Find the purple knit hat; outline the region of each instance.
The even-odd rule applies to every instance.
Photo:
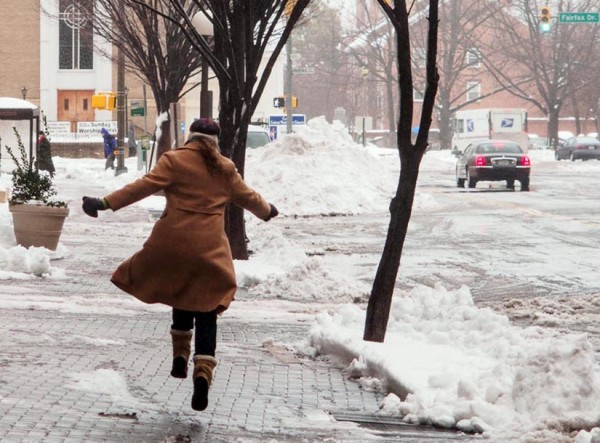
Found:
[[[190,132],[206,134],[207,135],[220,136],[220,127],[218,123],[209,118],[201,118],[195,120],[189,127]]]

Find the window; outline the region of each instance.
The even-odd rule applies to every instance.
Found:
[[[424,98],[424,92],[416,88],[414,88],[413,91],[413,100],[417,102],[422,102]]]
[[[470,81],[472,82],[467,82],[466,86],[467,92],[467,101],[475,100],[479,98],[481,95],[481,85],[479,81]]]
[[[86,111],[88,110],[88,100],[89,99],[85,98],[83,100],[83,110]]]
[[[70,110],[69,109],[69,99],[64,99],[63,104],[63,109],[66,111]]]
[[[416,67],[423,68],[426,66],[426,52],[424,48],[414,48],[413,57],[414,63]]]
[[[59,33],[59,69],[73,70],[78,69],[93,69],[93,32],[92,21],[90,16],[93,12],[93,7],[92,0],[60,0]]]
[[[480,67],[481,61],[481,59],[479,51],[475,48],[471,48],[467,50],[466,55],[466,62],[467,66],[472,67]]]

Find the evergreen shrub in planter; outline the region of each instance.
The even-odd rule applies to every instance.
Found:
[[[7,152],[17,167],[12,172],[12,189],[9,201],[9,210],[12,214],[14,230],[17,243],[25,247],[33,246],[44,247],[51,250],[56,250],[65,218],[69,215],[69,210],[65,202],[51,199],[57,194],[52,179],[49,174],[40,172],[33,167],[34,159],[28,159],[21,137],[17,130],[13,128],[17,139],[20,160],[10,147],[6,146]]]

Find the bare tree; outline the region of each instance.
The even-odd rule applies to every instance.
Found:
[[[437,118],[442,149],[450,149],[452,137],[451,116],[458,110],[506,89],[505,86],[498,86],[472,99],[466,99],[469,91],[465,79],[481,73],[480,65],[481,51],[479,41],[489,20],[497,15],[505,5],[500,2],[491,2],[487,0],[463,0],[459,1],[443,1],[440,5],[440,17],[439,32],[438,67],[440,74],[439,92],[436,103]],[[426,25],[420,21],[413,25],[415,38],[413,39],[415,56],[413,60],[416,82],[421,93],[425,72],[424,68],[425,54],[424,39],[419,37],[427,33]]]
[[[427,20],[429,24],[427,36],[426,78],[419,130],[415,143],[411,143],[411,131],[414,109],[409,20],[412,10],[404,0],[395,0],[392,7],[386,0],[376,0],[389,18],[396,32],[397,57],[399,80],[399,114],[397,142],[401,166],[401,170],[396,194],[390,204],[391,217],[383,253],[377,271],[368,303],[364,334],[364,340],[383,342],[385,337],[393,293],[413,204],[420,163],[427,148],[427,141],[433,113],[439,78],[436,65],[437,55],[438,21],[438,0],[429,0],[427,10],[415,12],[414,20]]]
[[[175,15],[159,0],[150,0],[146,2],[162,14],[155,14],[141,4],[131,0],[92,0],[94,5],[93,21],[95,32],[111,43],[125,55],[125,64],[129,70],[150,86],[156,105],[158,114],[169,113],[170,104],[177,102],[186,93],[184,89],[191,77],[195,75],[201,67],[202,55],[195,50],[192,44],[180,30],[179,25],[174,21]],[[169,119],[164,119],[161,124],[157,144],[157,158],[171,148],[171,137]],[[190,16],[199,11],[196,5],[188,4],[183,10]]]
[[[506,13],[497,15],[489,26],[492,37],[485,51],[484,63],[500,84],[505,85],[510,93],[534,105],[548,117],[548,133],[552,146],[556,148],[561,110],[570,97],[590,85],[594,78],[583,79],[575,74],[584,67],[597,65],[600,46],[600,27],[581,24],[558,23],[557,16],[560,12],[571,11],[590,11],[597,7],[597,0],[558,0],[551,3],[551,9],[554,19],[550,31],[545,32],[540,29],[540,12],[542,7],[548,4],[545,0],[513,0]]]
[[[219,123],[221,127],[220,145],[223,153],[234,161],[240,174],[244,175],[247,129],[274,65],[293,29],[311,0],[153,0],[162,4],[161,8],[153,7],[148,0],[131,0],[174,22],[199,54],[205,57],[217,78],[219,86]],[[226,214],[226,230],[234,259],[248,259],[242,208],[230,205]],[[214,35],[211,44],[193,28],[189,8],[192,3],[214,24]],[[267,63],[261,66],[264,57]]]
[[[571,89],[569,93],[569,104],[575,118],[576,134],[594,132],[599,132],[600,130],[598,119],[600,115],[600,90],[597,85],[600,84],[600,61],[597,57],[590,65],[578,65],[578,69],[571,71],[572,77],[569,82]],[[594,126],[590,127],[592,121],[594,122]]]
[[[321,3],[314,3],[306,10],[311,19],[294,28],[293,43],[294,66],[309,69],[310,73],[299,75],[294,74],[293,92],[299,99],[299,111],[312,117],[324,115],[331,121],[334,116],[334,107],[343,106],[346,110],[350,107],[347,101],[352,82],[351,73],[348,69],[346,57],[342,50],[343,46],[343,39],[339,9],[333,8]]]
[[[357,70],[364,67],[370,83],[376,83],[370,88],[377,90],[376,94],[382,97],[385,110],[385,120],[382,125],[390,129],[390,134],[394,136],[394,129],[396,118],[394,106],[398,79],[396,53],[396,47],[394,43],[394,29],[387,15],[382,15],[379,9],[373,9],[371,0],[361,0],[357,5],[360,9],[357,15],[359,19],[357,25],[357,31],[349,36],[353,39],[350,44],[345,50],[355,61]],[[389,137],[389,144],[395,144],[393,137]],[[366,104],[367,109],[372,109],[373,103]]]

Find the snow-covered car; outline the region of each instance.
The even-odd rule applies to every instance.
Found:
[[[528,138],[528,150],[532,150],[547,149],[549,148],[548,139],[537,136],[531,136],[531,133]]]
[[[456,170],[456,182],[458,187],[462,188],[467,183],[469,188],[475,188],[478,181],[506,181],[508,189],[514,189],[514,183],[517,179],[521,185],[521,191],[529,191],[531,162],[529,157],[525,154],[519,144],[511,141],[499,140],[484,140],[469,144],[463,154],[457,159]]]

